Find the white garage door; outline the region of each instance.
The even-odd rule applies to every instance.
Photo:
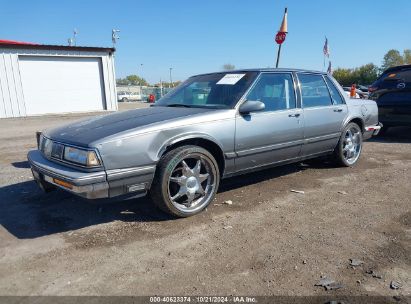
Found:
[[[104,94],[104,84],[102,76],[101,62],[101,58],[61,57],[23,56],[19,56],[19,64],[23,88],[26,111],[27,115],[87,111],[102,110],[106,108]]]

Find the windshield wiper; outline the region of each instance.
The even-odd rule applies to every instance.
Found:
[[[174,103],[176,104],[168,104],[165,106],[170,107],[184,107],[189,108],[192,106],[184,104],[180,104]]]

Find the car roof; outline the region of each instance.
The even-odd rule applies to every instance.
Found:
[[[401,66],[397,66],[389,68],[382,73],[384,74],[392,72],[411,68],[411,65],[399,65]]]
[[[321,74],[326,74],[328,73],[319,71],[311,70],[299,69],[289,68],[252,68],[248,69],[240,69],[225,71],[221,71],[209,73],[205,73],[194,75],[192,76],[199,76],[206,75],[215,74],[222,73],[220,74],[227,73],[234,73],[255,72],[297,72]]]

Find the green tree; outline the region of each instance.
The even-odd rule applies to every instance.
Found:
[[[403,53],[403,58],[404,64],[411,64],[411,49],[405,49]]]
[[[117,85],[127,85],[130,83],[126,80],[128,79],[124,79],[120,78],[116,80]]]
[[[383,71],[391,67],[392,67],[404,64],[404,58],[400,53],[398,50],[392,49],[391,49],[384,55],[382,64],[381,69]]]
[[[375,65],[373,63],[369,63],[353,70],[354,82],[358,84],[368,85],[373,83],[377,78],[379,73],[379,68]]]
[[[160,87],[162,84],[163,88],[176,87],[181,84],[181,81],[173,81],[172,85],[170,85],[170,82],[162,82],[161,84],[159,83],[154,84],[155,87]]]
[[[351,86],[353,83],[358,84],[367,85],[372,83],[376,80],[378,76],[379,68],[372,63],[370,63],[353,69],[341,68],[336,69],[333,73],[333,77],[343,86]]]
[[[354,84],[354,78],[353,74],[352,69],[342,68],[338,68],[333,71],[333,77],[343,86],[350,86],[353,82]]]
[[[140,85],[147,86],[149,85],[147,81],[143,78],[136,75],[129,75],[124,78],[117,79],[116,82],[119,85]]]
[[[233,70],[235,69],[235,65],[227,63],[228,64],[225,64],[222,66],[223,70],[228,71]]]
[[[143,78],[136,75],[130,75],[126,77],[126,78],[132,86],[133,85],[141,85],[145,86],[148,85],[147,81]]]

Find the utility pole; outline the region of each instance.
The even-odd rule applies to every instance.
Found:
[[[120,38],[117,33],[121,31],[120,30],[114,29],[112,29],[112,40],[113,48],[114,48],[118,39],[120,39]]]
[[[173,85],[172,78],[172,69],[174,68],[170,67],[169,69],[170,77],[170,89]]]
[[[76,46],[76,39],[78,32],[76,28],[74,28],[73,31],[73,36],[70,38],[68,38],[68,45],[71,46]]]
[[[287,27],[287,8],[285,8],[284,15],[280,29],[277,33],[275,37],[275,40],[278,45],[278,50],[276,64],[276,68],[278,68],[281,52],[281,48],[282,44],[285,40],[286,36],[288,32]]]
[[[74,46],[78,45],[77,44],[76,41],[76,39],[78,32],[76,28],[73,30],[73,36]]]

